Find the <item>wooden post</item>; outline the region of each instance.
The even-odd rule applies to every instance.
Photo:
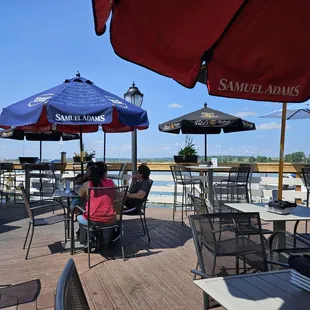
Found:
[[[282,198],[283,178],[283,174],[284,154],[285,135],[286,127],[286,117],[287,107],[287,103],[285,102],[282,107],[282,112],[281,129],[280,146],[279,165],[278,185],[278,199],[281,200]]]

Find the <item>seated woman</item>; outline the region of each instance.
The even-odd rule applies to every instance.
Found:
[[[99,195],[94,189],[90,193],[90,205],[88,205],[88,189],[92,187],[99,187],[103,188],[108,187],[113,187],[115,186],[114,182],[106,177],[107,171],[107,166],[104,164],[96,165],[95,163],[90,170],[90,180],[85,182],[79,191],[79,196],[86,198],[86,209],[84,213],[77,216],[77,221],[83,226],[87,226],[87,222],[88,214],[91,222],[95,224],[102,225],[113,225],[116,221],[116,212],[113,204],[114,200],[114,197],[109,196],[108,193],[103,191],[103,194]],[[80,237],[80,242],[83,243],[84,239],[81,230]]]
[[[143,164],[138,167],[138,170],[135,175],[132,176],[132,183],[130,187],[129,193],[127,195],[125,203],[124,213],[133,215],[139,213],[143,200],[147,194],[149,190],[150,185],[149,181],[149,177],[151,172],[149,168],[144,164]]]

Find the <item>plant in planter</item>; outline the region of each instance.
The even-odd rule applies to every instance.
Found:
[[[186,135],[184,148],[181,148],[177,156],[174,156],[174,159],[176,163],[185,162],[189,163],[193,162],[197,162],[198,158],[197,151],[197,147],[196,149],[194,142],[193,144],[193,139],[190,135]]]
[[[84,153],[84,161],[91,161],[94,156],[94,153],[90,153],[86,151]],[[81,155],[80,153],[76,153],[75,151],[73,159],[74,162],[81,162]]]

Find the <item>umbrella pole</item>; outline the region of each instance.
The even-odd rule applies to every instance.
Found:
[[[42,142],[40,139],[40,163],[42,160]]]
[[[104,163],[106,160],[106,132],[104,132],[104,143],[103,158]]]
[[[285,136],[286,124],[286,120],[287,104],[285,101],[282,106],[282,112],[281,129],[280,146],[279,165],[278,185],[278,200],[281,200],[282,198],[283,178],[283,172],[284,152]]]
[[[81,163],[81,167],[82,181],[83,183],[83,165],[84,157],[83,142],[82,130],[82,126],[80,126],[80,149]]]
[[[204,152],[205,150],[204,155],[204,161],[207,162],[207,134],[205,134],[204,137]]]

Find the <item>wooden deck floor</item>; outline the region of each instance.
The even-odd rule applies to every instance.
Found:
[[[90,305],[92,309],[202,309],[202,292],[193,284],[190,269],[196,266],[196,257],[189,227],[186,225],[182,227],[180,221],[171,221],[172,210],[167,208],[147,208],[147,219],[152,243],[147,244],[147,240],[143,233],[139,219],[135,217],[125,217],[126,253],[127,260],[125,262],[120,258],[118,248],[91,255],[92,268],[88,270],[87,261],[87,254],[79,253],[73,256],[82,280]],[[46,227],[36,228],[33,242],[28,261],[24,260],[25,252],[22,248],[28,224],[28,219],[25,213],[23,205],[11,205],[0,205],[0,285],[23,283],[35,279],[39,279],[41,283],[41,291],[36,301],[19,305],[18,309],[53,309],[54,293],[59,276],[67,260],[72,256],[67,252],[60,252],[59,241],[64,239],[63,224],[58,224]],[[51,215],[50,211],[42,216]],[[13,305],[7,309],[16,309]]]
[[[118,248],[104,251],[100,254],[91,254],[91,262],[94,268],[88,269],[87,262],[87,255],[80,252],[73,256],[82,280],[83,285],[87,295],[91,309],[180,309],[202,309],[202,292],[193,284],[190,270],[196,266],[196,256],[190,230],[187,224],[182,227],[180,220],[172,221],[172,210],[167,208],[147,208],[147,220],[150,232],[151,241],[149,245],[143,233],[139,219],[135,217],[125,217],[126,253],[127,260],[124,262],[120,257]],[[23,283],[35,279],[39,279],[41,283],[41,291],[36,301],[18,305],[19,309],[53,309],[55,288],[60,274],[70,256],[69,252],[61,252],[60,241],[64,239],[63,225],[59,224],[36,229],[33,243],[28,260],[24,260],[25,252],[22,248],[28,224],[28,220],[23,205],[0,205],[0,290],[2,285]],[[0,297],[0,310],[3,306],[4,300]],[[17,309],[13,301],[9,309]],[[49,211],[41,216],[52,215]],[[293,222],[287,226],[291,231]],[[265,228],[271,228],[270,225],[264,225]]]

